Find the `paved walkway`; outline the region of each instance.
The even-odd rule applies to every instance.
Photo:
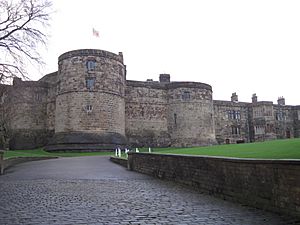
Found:
[[[171,183],[159,180],[140,174],[128,171],[122,167],[110,162],[108,157],[97,156],[95,157],[65,158],[31,162],[20,164],[7,170],[6,174],[0,177],[0,224],[15,225],[19,224],[42,225],[64,225],[85,224],[89,225],[98,224],[180,224],[222,224],[254,225],[273,224],[292,224],[292,222],[277,215],[246,207],[214,198]]]

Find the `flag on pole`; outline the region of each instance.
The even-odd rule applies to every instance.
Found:
[[[99,37],[99,32],[93,28],[93,34],[95,37]]]

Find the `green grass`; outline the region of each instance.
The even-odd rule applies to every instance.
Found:
[[[296,139],[291,139],[270,141],[254,143],[240,144],[220,145],[205,147],[181,148],[152,148],[152,152],[158,153],[175,154],[201,155],[212,156],[223,156],[227,157],[248,158],[271,159],[300,159],[300,138]],[[50,153],[40,149],[34,150],[24,150],[6,151],[3,158],[20,157],[18,156],[29,157],[53,156],[64,157],[94,156],[97,155],[109,155],[113,156],[115,152],[79,152],[57,153]],[[139,148],[139,152],[148,152],[148,148]],[[124,153],[122,156],[125,157]]]
[[[45,157],[49,156],[60,157],[73,157],[86,156],[105,155],[112,155],[115,153],[111,152],[79,152],[55,153],[56,152],[52,153],[47,152],[42,149],[37,149],[33,150],[15,150],[5,151],[4,156],[4,158],[21,157]]]
[[[182,154],[195,155],[218,156],[245,158],[273,159],[300,159],[300,139],[299,138],[295,139],[277,140],[264,142],[241,144],[221,145],[205,147],[181,148],[173,149],[153,149],[153,152],[162,153]]]

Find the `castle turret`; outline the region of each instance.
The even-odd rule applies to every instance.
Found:
[[[179,146],[183,147],[188,146],[199,146],[215,144],[216,143],[213,113],[213,109],[212,90],[211,86],[203,83],[189,82],[173,82],[167,85],[169,101],[169,113],[168,120],[172,146]]]
[[[257,103],[258,99],[256,94],[254,93],[252,96],[252,103]]]
[[[235,91],[233,94],[232,92],[231,101],[234,102],[238,102],[238,96]]]
[[[112,149],[126,144],[125,137],[125,103],[124,99],[125,73],[125,68],[122,54],[117,55],[109,52],[100,50],[87,49],[85,50],[76,50],[65,53],[60,56],[58,62],[59,66],[55,118],[55,136],[47,147],[48,150],[103,150]]]

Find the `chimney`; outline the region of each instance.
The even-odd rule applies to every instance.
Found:
[[[238,96],[235,91],[233,94],[232,92],[231,101],[234,102],[238,102]]]
[[[281,97],[279,97],[277,101],[278,105],[285,105],[285,99],[282,95]]]
[[[160,82],[163,83],[170,83],[170,74],[160,74],[159,79]]]
[[[22,81],[22,79],[17,77],[14,77],[13,80],[13,85],[17,85],[21,83]]]
[[[252,96],[252,103],[256,103],[257,101],[257,96],[255,92]]]

